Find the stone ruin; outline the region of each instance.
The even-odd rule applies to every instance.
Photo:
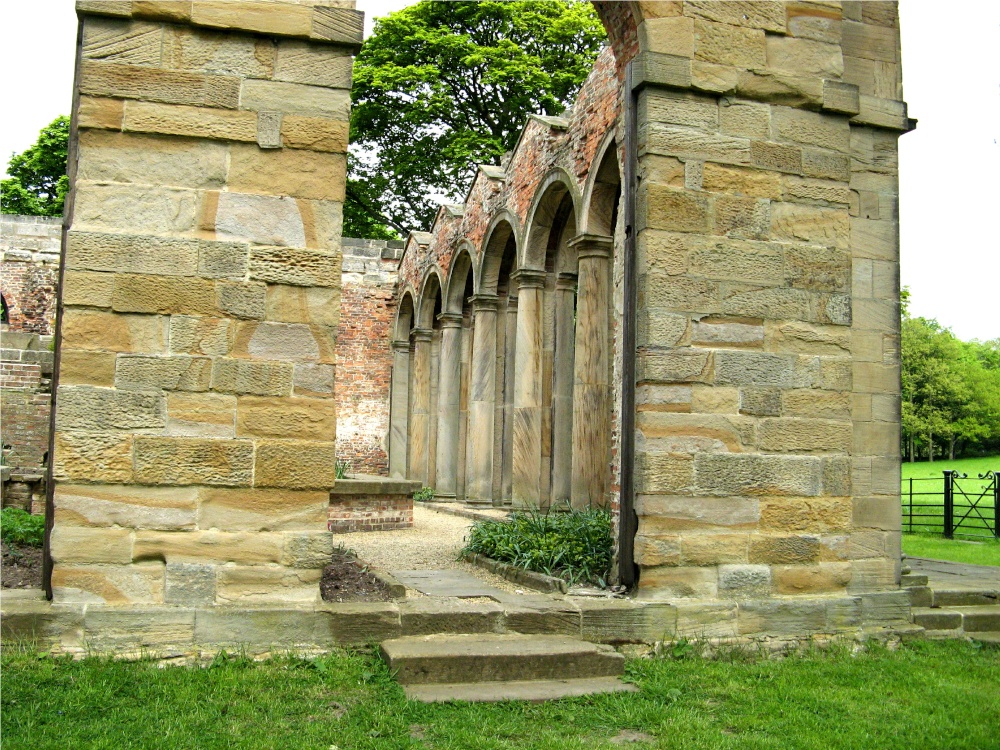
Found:
[[[908,597],[900,590],[898,178],[897,138],[912,128],[903,99],[895,2],[594,2],[610,39],[574,104],[562,117],[532,117],[503,165],[481,165],[464,204],[441,206],[431,233],[412,232],[402,248],[349,243],[341,239],[352,58],[361,42],[362,16],[350,2],[104,2],[77,0],[81,20],[56,355],[57,385],[49,543],[53,605],[103,613],[123,606],[188,633],[219,614],[313,604],[321,567],[331,551],[331,518],[351,523],[422,483],[445,501],[521,507],[605,505],[616,517],[617,577],[682,632],[721,635],[832,633],[908,620]],[[334,477],[336,458],[349,454],[368,472],[384,474],[354,491]],[[610,629],[628,632],[635,622],[624,614]]]

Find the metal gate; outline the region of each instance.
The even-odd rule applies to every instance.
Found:
[[[1000,538],[1000,485],[997,473],[992,470],[978,476],[979,482],[967,481],[969,475],[955,471],[945,470],[944,475],[944,537],[953,538],[956,533],[962,536],[981,536]]]

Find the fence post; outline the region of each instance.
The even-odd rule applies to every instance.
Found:
[[[994,510],[994,537],[1000,539],[1000,471],[992,471],[993,478]]]
[[[944,482],[944,517],[943,521],[944,525],[944,537],[949,539],[953,538],[954,526],[953,491],[954,470],[943,470]]]

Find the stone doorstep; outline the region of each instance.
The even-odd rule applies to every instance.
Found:
[[[619,692],[638,692],[638,688],[615,677],[578,679],[519,681],[471,683],[404,685],[404,692],[409,700],[428,703],[460,701],[473,702],[495,702],[507,700],[520,700],[534,702],[570,697]]]
[[[994,632],[1000,632],[1000,605],[974,605],[972,606],[962,606],[927,608],[923,607],[913,609],[913,622],[935,633],[952,632],[955,636]]]

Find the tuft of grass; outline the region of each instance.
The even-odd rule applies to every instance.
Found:
[[[919,748],[923,750],[981,750],[998,747],[995,717],[1000,713],[1000,649],[981,649],[963,641],[926,641],[905,645],[894,652],[880,646],[807,651],[780,659],[739,658],[709,661],[684,652],[681,658],[627,660],[625,677],[640,689],[635,693],[590,696],[538,703],[525,702],[421,704],[408,701],[382,661],[372,654],[337,652],[313,660],[291,655],[256,663],[240,655],[217,656],[207,667],[163,667],[155,661],[127,662],[96,658],[74,661],[5,648],[2,654],[4,749],[92,748],[96,750],[252,749],[325,750],[335,745],[343,750],[616,750],[625,734],[650,736],[634,747],[693,750],[857,750],[861,748]]]
[[[45,519],[40,515],[33,515],[19,508],[9,507],[0,511],[0,537],[5,543],[21,546],[36,547],[40,548],[43,544]]]
[[[947,539],[940,535],[922,534],[902,534],[902,551],[909,556],[935,559],[975,565],[1000,566],[1000,540],[967,541]]]
[[[335,479],[344,479],[348,478],[348,473],[350,470],[350,463],[345,460],[337,460],[335,463]]]
[[[561,578],[572,584],[584,582],[605,586],[612,560],[613,544],[611,515],[609,511],[597,508],[562,512],[516,512],[506,519],[476,521],[472,526],[463,552],[476,553],[526,569]]]

